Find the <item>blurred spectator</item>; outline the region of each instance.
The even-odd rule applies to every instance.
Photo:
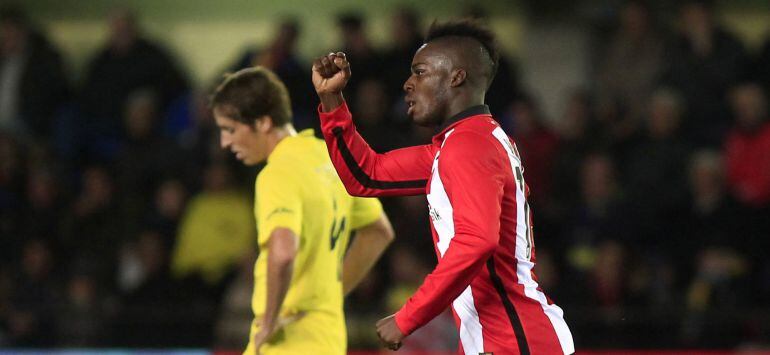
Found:
[[[540,210],[548,217],[553,219],[556,224],[580,201],[580,182],[576,177],[580,175],[580,171],[583,161],[589,153],[600,148],[598,138],[593,106],[589,93],[583,90],[576,90],[569,96],[565,110],[555,132],[558,136],[559,145],[554,155],[553,170],[553,189],[550,197],[555,201],[552,209]]]
[[[117,183],[121,190],[121,212],[127,226],[135,226],[139,224],[152,198],[153,191],[163,177],[187,175],[188,164],[183,157],[181,150],[171,141],[162,136],[159,131],[160,108],[156,96],[150,91],[139,91],[131,94],[127,99],[124,114],[124,119],[127,135],[125,143],[117,157],[116,168],[118,178]],[[128,230],[130,234],[137,230]]]
[[[60,196],[57,180],[55,179],[54,172],[41,166],[33,169],[29,173],[27,177],[26,192],[26,206],[22,212],[21,227],[20,235],[25,236],[36,236],[44,238],[50,241],[55,241],[59,240],[59,222],[63,214],[62,203]]]
[[[733,36],[715,23],[711,2],[707,0],[688,0],[680,7],[680,33],[666,54],[668,68],[664,76],[664,83],[673,87],[682,93],[685,99],[688,118],[682,123],[692,140],[699,145],[719,146],[724,136],[724,132],[729,125],[729,117],[725,97],[728,88],[744,77],[748,68],[748,59],[743,45]]]
[[[286,18],[278,24],[275,36],[267,47],[262,49],[251,48],[246,50],[235,65],[229,69],[234,72],[241,69],[259,65],[274,71],[285,84],[292,100],[292,115],[294,119],[294,123],[298,130],[319,127],[315,111],[316,103],[311,94],[313,89],[310,79],[309,65],[304,63],[296,52],[296,47],[301,31],[301,25],[296,18]]]
[[[416,52],[423,43],[423,33],[420,22],[420,17],[416,10],[405,6],[395,9],[390,18],[390,47],[385,50],[383,62],[384,67],[381,76],[385,89],[386,94],[392,99],[397,106],[402,104],[403,96],[403,85],[408,78],[410,73],[407,68],[411,67],[413,57]],[[410,126],[405,113],[406,109],[404,107],[401,117],[404,121],[402,126],[406,127]]]
[[[188,192],[186,188],[178,179],[173,178],[169,178],[162,181],[155,191],[153,203],[145,214],[143,224],[152,228],[160,232],[164,237],[164,245],[168,250],[172,250],[178,230],[178,226],[185,209],[188,197]]]
[[[664,47],[662,38],[657,32],[650,10],[644,1],[629,1],[623,7],[620,13],[620,25],[610,42],[606,47],[602,62],[597,70],[597,101],[600,106],[616,103],[620,105],[624,114],[619,123],[626,130],[636,130],[646,113],[646,106],[663,68],[663,53]]]
[[[219,164],[208,167],[205,172],[205,181],[203,191],[193,196],[184,213],[180,226],[176,244],[172,254],[172,271],[175,278],[200,278],[204,283],[204,287],[212,288],[221,291],[226,284],[228,276],[235,271],[235,266],[248,250],[255,248],[255,227],[253,223],[252,209],[248,199],[239,191],[233,188],[230,173],[224,165]]]
[[[65,286],[65,298],[59,302],[57,329],[56,333],[59,340],[57,345],[63,347],[91,347],[107,344],[103,343],[106,325],[105,318],[106,309],[104,303],[104,295],[100,293],[98,280],[92,276],[92,271],[87,270],[88,266],[80,265],[72,273]]]
[[[184,292],[169,274],[168,261],[168,251],[164,248],[163,237],[155,231],[146,230],[139,233],[136,239],[124,244],[120,262],[119,279],[123,280],[121,290],[121,310],[114,320],[115,327],[112,344],[118,346],[147,347],[165,347],[173,346],[194,335],[184,333],[191,328],[190,320],[194,315],[194,311],[188,304],[180,302],[181,296]]]
[[[704,277],[708,280],[692,281],[697,283],[702,281],[711,282],[717,280],[705,274],[711,273],[709,265],[714,265],[716,259],[723,259],[729,253],[731,258],[739,258],[738,255],[752,252],[751,245],[747,243],[751,234],[747,227],[747,217],[744,207],[740,204],[727,192],[725,184],[725,168],[720,153],[708,150],[701,150],[694,154],[689,165],[689,178],[690,200],[687,217],[683,224],[683,244],[688,247],[680,255],[682,266],[687,269],[695,267],[694,273],[687,276]],[[691,308],[704,309],[707,295],[691,295],[687,301]],[[740,261],[745,266],[747,261]]]
[[[55,113],[69,96],[69,86],[60,54],[46,38],[32,26],[25,13],[19,8],[7,5],[0,8],[0,131],[6,131],[18,137],[39,138],[46,139],[52,129],[52,124]]]
[[[532,98],[527,96],[521,96],[510,104],[507,113],[503,118],[503,127],[507,129],[519,149],[522,160],[526,165],[525,178],[530,191],[530,200],[533,207],[548,204],[547,199],[551,192],[551,183],[553,163],[558,147],[558,138],[549,128],[536,101]]]
[[[591,154],[583,160],[580,173],[580,203],[572,210],[572,214],[564,225],[563,236],[564,243],[556,244],[560,253],[564,255],[566,263],[566,271],[573,282],[564,285],[565,291],[569,295],[564,297],[564,302],[572,304],[587,304],[594,305],[604,303],[612,303],[610,299],[594,300],[595,296],[582,288],[588,287],[591,270],[595,269],[599,255],[599,247],[603,241],[610,239],[623,240],[622,217],[622,203],[620,187],[617,180],[613,164],[606,154]]]
[[[727,183],[729,189],[738,200],[749,207],[747,225],[752,228],[748,231],[752,237],[748,242],[760,262],[767,264],[767,250],[770,250],[770,217],[770,158],[770,121],[768,117],[767,97],[761,87],[756,84],[744,84],[736,87],[732,90],[730,97],[735,119],[735,125],[729,132],[724,148]],[[765,282],[766,287],[770,287],[770,282]]]
[[[18,141],[11,136],[0,132],[0,235],[4,236],[0,241],[0,265],[6,265],[21,249],[21,244],[16,243],[21,240],[19,220],[23,218],[21,215],[24,198],[23,194],[25,174],[22,150]]]
[[[56,344],[55,331],[56,316],[55,307],[57,296],[56,284],[52,270],[54,263],[52,252],[48,244],[40,239],[30,239],[23,247],[20,266],[11,296],[7,322],[10,345],[17,347],[48,347]]]
[[[219,316],[215,327],[216,335],[215,346],[221,349],[242,349],[246,347],[249,335],[251,323],[253,319],[251,304],[254,285],[254,265],[256,258],[256,250],[248,249],[238,264],[238,273],[226,289],[218,312]]]
[[[496,74],[486,94],[485,101],[490,108],[493,117],[498,118],[502,117],[510,104],[516,98],[521,95],[525,95],[520,88],[518,68],[515,61],[506,56],[504,53],[500,53]],[[463,16],[486,24],[491,27],[489,15],[483,7],[476,5],[470,5],[463,10]]]
[[[359,108],[356,118],[356,126],[358,130],[367,140],[373,149],[379,152],[385,152],[394,149],[404,147],[412,142],[410,130],[403,130],[400,125],[395,124],[388,119],[390,115],[388,110],[390,101],[382,82],[373,78],[369,78],[360,82],[356,96],[356,101],[352,104]]]
[[[725,144],[728,174],[728,182],[732,190],[741,201],[757,208],[770,206],[770,123],[768,119],[767,99],[761,87],[755,84],[744,84],[736,87],[731,93],[730,97],[736,123],[735,127],[731,129]]]
[[[139,90],[150,90],[158,95],[158,111],[163,112],[169,103],[183,93],[188,87],[187,79],[168,53],[157,44],[146,38],[140,32],[135,14],[127,9],[119,8],[111,11],[108,17],[109,34],[107,42],[94,56],[88,66],[83,85],[80,105],[90,131],[85,134],[99,140],[90,143],[98,145],[102,144],[101,149],[114,149],[115,141],[120,142],[124,136],[120,118],[131,94]]]
[[[766,92],[770,92],[770,35],[762,46],[755,58],[754,63],[752,77],[755,77],[757,81],[761,84]]]
[[[710,309],[719,309],[725,311],[735,311],[744,305],[750,303],[753,296],[751,266],[751,259],[746,256],[753,252],[751,244],[747,242],[751,235],[747,230],[747,219],[744,210],[727,192],[724,185],[724,167],[720,155],[712,151],[700,151],[694,155],[690,165],[690,186],[692,194],[692,200],[688,219],[683,227],[686,232],[686,244],[691,249],[686,253],[682,253],[682,263],[686,262],[689,273],[685,303],[687,312],[683,320],[682,329],[682,339],[685,344],[712,344],[712,346],[726,346],[724,339],[734,337],[737,330],[727,330],[722,326],[710,325],[703,316]],[[710,338],[718,333],[722,336]]]
[[[373,78],[381,80],[384,79],[384,71],[386,67],[386,63],[382,54],[374,47],[369,38],[366,31],[366,22],[364,16],[358,13],[352,12],[340,14],[337,18],[337,22],[342,40],[341,47],[341,51],[345,53],[349,61],[355,65],[355,75],[351,76],[346,87],[347,89],[346,101],[350,103],[358,102],[356,96],[359,91],[359,87],[364,80]],[[352,106],[351,110],[357,110],[361,108]],[[409,76],[405,73],[402,77],[405,79]]]
[[[677,245],[677,240],[670,237],[672,233],[671,228],[676,225],[686,197],[686,164],[689,154],[689,147],[681,138],[679,128],[683,111],[683,102],[675,92],[660,88],[652,96],[648,105],[649,109],[645,124],[645,134],[640,143],[631,153],[625,167],[624,177],[633,224],[629,229],[629,234],[637,241],[651,247],[666,250]]]
[[[389,313],[395,313],[418,288],[431,270],[410,248],[402,246],[391,251],[389,260],[390,270],[394,282],[393,286],[386,294],[386,306]],[[409,341],[405,342],[400,351],[412,352],[429,351],[450,351],[457,348],[459,342],[451,311],[447,310],[410,335]]]
[[[79,190],[62,220],[61,234],[64,254],[67,259],[81,259],[89,260],[95,263],[99,281],[111,286],[117,252],[116,247],[123,239],[123,221],[120,214],[115,194],[115,183],[109,171],[103,167],[97,166],[90,166],[83,171]]]

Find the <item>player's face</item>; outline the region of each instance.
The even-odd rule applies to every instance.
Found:
[[[228,149],[235,154],[236,158],[248,166],[255,165],[263,161],[267,158],[267,148],[266,135],[254,126],[238,121],[232,119],[215,107],[214,112],[215,121],[220,131],[220,144],[223,149]]]
[[[404,85],[405,97],[408,107],[407,115],[416,123],[423,126],[435,126],[444,120],[448,110],[450,81],[450,71],[451,65],[449,57],[444,54],[439,47],[431,43],[422,46],[414,56],[411,68],[411,75]]]

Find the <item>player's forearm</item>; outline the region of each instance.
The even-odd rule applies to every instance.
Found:
[[[330,112],[319,112],[322,132],[333,164],[348,193],[353,196],[375,197],[384,196],[398,196],[424,194],[427,180],[430,176],[434,153],[430,145],[417,146],[398,149],[382,154],[376,153],[356,130],[348,106],[343,102],[340,107]]]
[[[276,326],[281,306],[287,294],[293,273],[293,265],[296,255],[297,245],[296,236],[291,231],[279,229],[271,234],[267,256],[268,260],[267,267],[267,285],[266,306],[262,321],[262,326],[270,328]]]
[[[394,238],[394,233],[391,224],[384,213],[379,220],[356,231],[356,235],[348,251],[344,261],[343,270],[343,289],[345,295],[349,294],[361,281],[371,269]]]
[[[343,93],[339,92],[337,93],[319,93],[319,97],[321,102],[323,112],[330,112],[341,106],[344,101]]]
[[[448,249],[432,273],[428,275],[418,290],[396,314],[396,321],[403,334],[408,335],[428,322],[446,309],[467,287],[483,268],[485,262],[494,251],[497,243],[466,235],[456,235],[452,242],[457,244]]]

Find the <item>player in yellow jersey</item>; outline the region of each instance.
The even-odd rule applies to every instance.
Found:
[[[324,141],[315,138],[311,130],[296,132],[291,122],[290,102],[285,86],[273,72],[260,66],[243,70],[227,76],[212,95],[211,105],[220,133],[222,148],[231,150],[243,164],[250,165],[268,161],[256,180],[255,206],[260,254],[255,264],[255,284],[252,302],[254,315],[249,342],[244,354],[345,354],[347,341],[343,310],[343,298],[368,272],[393,238],[392,228],[377,199],[350,198],[336,174],[328,155]],[[356,235],[348,249],[351,231],[356,231]]]

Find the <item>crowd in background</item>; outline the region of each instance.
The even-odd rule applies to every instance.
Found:
[[[687,1],[678,10],[674,24],[665,24],[645,3],[632,1],[619,8],[612,26],[595,26],[590,85],[568,93],[561,117],[547,119],[537,97],[521,85],[515,59],[504,57],[486,100],[494,116],[515,141],[522,156],[534,217],[537,271],[542,288],[564,310],[578,348],[667,347],[726,348],[770,343],[770,121],[767,113],[770,82],[770,40],[756,52],[749,52],[738,38],[716,20],[714,9],[705,1]],[[213,83],[196,88],[164,46],[143,34],[132,11],[116,10],[109,14],[109,37],[93,55],[80,82],[70,82],[66,58],[19,7],[0,9],[0,347],[207,347],[237,349],[245,344],[251,318],[252,268],[257,252],[252,210],[254,170],[241,167],[222,149],[206,99]],[[426,25],[417,12],[403,7],[392,14],[391,40],[384,48],[371,44],[365,18],[355,13],[340,14],[337,20],[342,46],[353,66],[353,75],[345,93],[360,132],[378,152],[429,141],[434,130],[415,126],[407,118],[402,86]],[[397,310],[435,264],[424,196],[382,199],[396,231],[396,241],[377,268],[346,301],[351,348],[377,348],[374,321]],[[270,67],[285,81],[293,101],[294,122],[298,129],[317,128],[316,101],[310,78],[310,58],[300,58],[295,48],[303,26],[289,17],[280,23],[274,39],[263,46],[250,48],[222,73],[254,65]],[[446,350],[456,347],[456,331],[448,312],[408,339],[405,348]],[[464,15],[486,20],[484,12],[471,8]]]

